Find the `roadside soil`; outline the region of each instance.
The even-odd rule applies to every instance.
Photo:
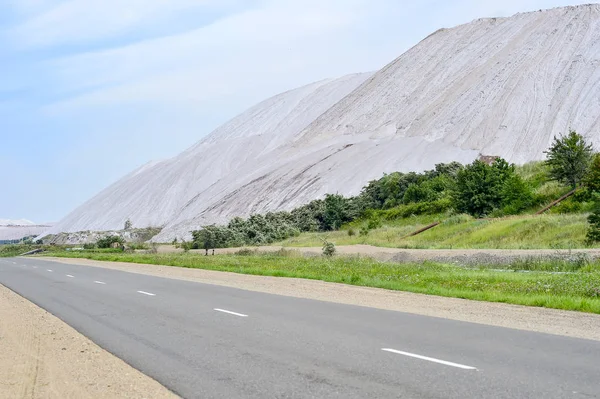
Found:
[[[303,298],[403,312],[496,326],[600,341],[600,315],[582,313],[495,303],[482,302],[417,294],[364,287],[359,287],[311,280],[258,276],[175,267],[116,262],[103,262],[84,259],[54,258],[44,258],[50,260],[70,264],[111,269],[154,276],[184,280],[293,297]]]
[[[592,259],[600,258],[600,249],[586,249],[564,250],[541,249],[527,250],[491,249],[404,249],[377,247],[368,245],[353,245],[349,246],[335,246],[338,254],[348,256],[363,256],[373,258],[381,261],[402,263],[432,261],[443,263],[451,263],[467,265],[486,264],[508,264],[520,259],[565,259],[580,256],[586,256]],[[276,252],[283,249],[297,251],[306,256],[317,256],[322,254],[322,247],[296,247],[264,246],[262,247],[249,247],[249,249],[261,252]],[[163,245],[158,248],[158,253],[173,253],[184,251],[169,245]],[[215,249],[215,254],[233,254],[244,248]],[[190,252],[204,253],[204,250],[194,250]]]
[[[57,318],[0,284],[0,398],[56,399],[115,398],[178,398],[158,383],[102,349]]]

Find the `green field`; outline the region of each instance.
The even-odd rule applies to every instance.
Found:
[[[382,247],[424,249],[561,249],[586,248],[587,214],[551,214],[540,216],[518,216],[486,220],[478,220],[465,215],[453,216],[442,215],[413,217],[390,222],[384,222],[384,226],[370,231],[367,236],[359,236],[360,223],[351,224],[342,230],[328,233],[305,233],[279,243],[281,246],[300,247],[321,246],[324,239],[333,242],[337,245],[365,244]],[[414,237],[406,236],[436,221],[442,221],[441,225]],[[349,235],[350,229],[354,230],[355,235]]]
[[[238,255],[204,256],[190,253],[168,254],[58,252],[47,255],[98,260],[173,266],[258,275],[302,278],[450,297],[588,312],[600,314],[600,263],[591,263],[584,259],[574,259],[569,261],[539,262],[530,262],[508,266],[506,271],[493,270],[483,265],[477,268],[466,268],[434,263],[412,264],[400,264],[379,262],[368,258],[345,257],[323,258],[305,258],[292,251],[283,250],[278,253],[268,254],[246,251]],[[521,264],[530,271],[520,273]],[[561,273],[542,272],[536,270],[554,270]]]

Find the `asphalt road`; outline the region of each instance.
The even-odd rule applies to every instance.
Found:
[[[0,259],[0,283],[52,313],[109,351],[185,398],[600,398],[600,342],[569,338],[374,309],[286,297],[91,267],[71,265],[36,259]]]

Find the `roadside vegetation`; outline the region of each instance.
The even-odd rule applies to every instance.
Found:
[[[13,257],[18,256],[36,249],[47,248],[41,245],[27,244],[12,244],[8,245],[0,245],[0,258],[5,257]]]
[[[591,146],[575,131],[563,137],[556,138],[547,152],[547,161],[517,166],[497,157],[484,157],[468,165],[453,163],[436,165],[435,169],[421,173],[391,173],[368,183],[358,196],[352,197],[331,194],[290,211],[253,215],[246,219],[236,217],[226,225],[211,225],[192,232],[193,240],[185,248],[210,250],[216,248],[268,245],[274,243],[293,246],[322,246],[326,241],[336,245],[351,244],[368,244],[377,246],[403,248],[558,248],[565,249],[597,246],[600,241],[600,155],[594,155]],[[534,214],[566,194],[572,195],[547,211],[543,217]],[[440,224],[417,236],[410,235],[435,223]]]
[[[584,247],[597,247],[600,240],[600,155],[594,155],[581,136],[573,132],[564,137],[557,138],[548,152],[548,161],[515,166],[500,158],[488,157],[466,165],[455,163],[436,165],[435,169],[421,173],[393,173],[368,183],[358,196],[348,198],[337,194],[331,194],[288,212],[279,212],[234,219],[224,226],[206,226],[192,233],[192,241],[173,241],[184,252],[169,254],[157,253],[156,246],[147,244],[127,244],[109,235],[76,251],[52,247],[46,255],[87,259],[173,266],[259,275],[302,278],[459,298],[600,313],[600,260],[592,260],[585,255],[547,259],[521,259],[506,265],[491,264],[464,265],[429,262],[417,263],[385,263],[368,258],[336,256],[336,245],[364,244],[401,248],[470,248],[529,249],[539,248],[572,249]],[[267,245],[276,242],[289,246],[321,246],[323,256],[305,258],[298,252],[287,250],[267,254],[246,248],[233,255],[208,256],[217,248]],[[568,193],[572,195],[541,215],[535,213]],[[189,250],[204,249],[200,254]]]
[[[588,312],[600,314],[600,263],[581,256],[558,260],[547,260],[535,259],[521,260],[507,266],[505,270],[497,270],[499,265],[481,265],[471,268],[429,262],[404,264],[379,262],[370,258],[347,257],[323,257],[306,258],[294,251],[286,250],[268,254],[246,249],[235,255],[206,256],[196,253],[154,254],[132,253],[57,252],[46,255],[76,258],[183,267],[257,275],[300,278],[450,297]]]

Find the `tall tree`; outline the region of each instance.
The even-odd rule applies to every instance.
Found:
[[[588,171],[592,159],[593,153],[592,145],[586,142],[584,137],[572,130],[568,135],[559,138],[555,137],[552,145],[545,153],[547,156],[546,164],[550,167],[550,178],[569,185],[574,189],[582,182]]]

